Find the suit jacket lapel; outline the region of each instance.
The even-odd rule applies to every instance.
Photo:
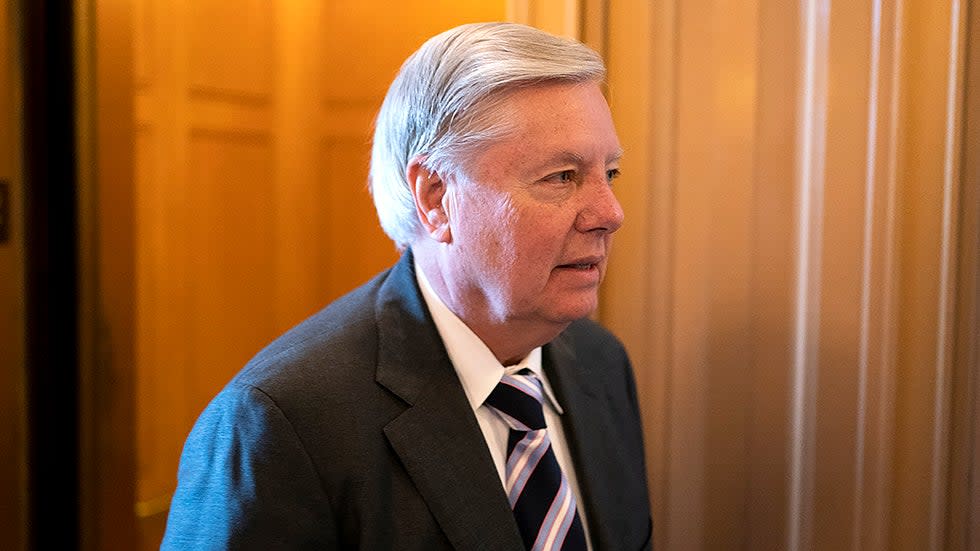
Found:
[[[495,467],[478,423],[417,287],[410,252],[395,266],[381,290],[376,308],[379,331],[379,349],[377,381],[408,404],[408,408],[385,427],[385,434],[440,526],[456,549],[522,549],[521,539]]]
[[[613,421],[608,418],[608,407],[601,403],[602,398],[596,387],[596,377],[589,377],[590,366],[584,366],[578,363],[573,345],[567,337],[563,334],[544,347],[543,368],[563,409],[562,422],[565,436],[575,464],[576,473],[587,517],[590,536],[594,549],[615,549],[615,510],[616,496],[611,494],[611,489],[618,487],[609,480],[613,475],[606,466],[618,464],[608,456],[616,451],[616,444],[603,428]]]

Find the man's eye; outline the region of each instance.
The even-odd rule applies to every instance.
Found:
[[[560,172],[555,175],[555,179],[560,182],[565,183],[571,182],[574,180],[575,172],[572,170],[566,170]]]
[[[612,181],[620,176],[620,171],[617,167],[617,169],[610,169],[606,171],[606,173],[607,181],[611,182]]]
[[[544,182],[565,184],[574,182],[576,178],[576,174],[575,170],[569,169],[547,175],[542,181]]]

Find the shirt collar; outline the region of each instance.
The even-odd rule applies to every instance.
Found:
[[[515,373],[526,368],[532,371],[541,381],[550,406],[559,414],[563,412],[542,369],[542,352],[541,347],[534,348],[519,364],[505,367],[500,363],[482,340],[457,316],[450,310],[432,288],[416,259],[415,271],[421,292],[451,361],[461,382],[469,403],[474,411],[480,408],[504,375]]]

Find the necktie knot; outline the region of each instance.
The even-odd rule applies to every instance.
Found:
[[[503,376],[498,384],[488,397],[485,403],[496,411],[513,430],[524,432],[546,428],[542,405],[544,397],[542,383],[530,370],[525,369],[517,373]]]

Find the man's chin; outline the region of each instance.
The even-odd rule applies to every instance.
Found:
[[[598,304],[598,300],[590,300],[566,304],[559,308],[556,307],[549,318],[556,323],[567,325],[575,321],[589,317],[596,312]]]

